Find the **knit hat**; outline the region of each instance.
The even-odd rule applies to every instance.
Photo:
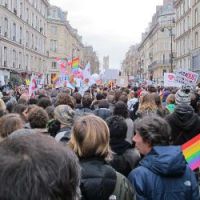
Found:
[[[73,124],[73,120],[75,112],[74,112],[72,108],[67,105],[60,105],[56,107],[54,111],[54,118],[58,120],[61,124],[71,128],[72,124]]]
[[[181,89],[180,89],[176,92],[175,97],[175,101],[177,105],[182,104],[186,104],[190,105],[191,101],[191,99],[190,90],[184,90],[183,88]]]

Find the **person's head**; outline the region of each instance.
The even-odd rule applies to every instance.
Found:
[[[188,88],[182,88],[178,90],[175,95],[175,102],[177,105],[182,104],[186,104],[190,105],[191,101],[191,96],[190,89]]]
[[[13,114],[7,114],[1,117],[0,120],[0,137],[3,138],[7,137],[9,135],[14,131],[20,129],[24,127],[24,122],[20,116],[21,115],[17,114],[11,113]]]
[[[51,102],[49,98],[47,97],[43,97],[39,99],[38,100],[37,104],[40,108],[41,106],[44,110],[45,109],[49,106],[51,106]]]
[[[135,122],[135,137],[134,135],[133,140],[135,143],[136,149],[137,147],[141,154],[146,155],[150,151],[153,146],[165,146],[170,144],[171,136],[171,130],[169,125],[165,120],[160,117],[156,116],[147,116]]]
[[[127,104],[123,103],[125,102],[119,101],[115,104],[115,106],[113,111],[113,115],[116,115],[121,116],[125,118],[129,117],[128,116],[128,111]]]
[[[110,131],[110,137],[112,141],[113,137],[115,139],[124,139],[126,138],[127,130],[127,126],[126,122],[124,118],[120,116],[112,116],[108,118],[107,117],[106,121]]]
[[[49,119],[49,120],[54,119],[54,109],[56,109],[52,106],[49,106],[45,109],[48,115]]]
[[[75,113],[70,106],[66,105],[60,105],[56,107],[54,111],[54,119],[59,121],[61,124],[61,126],[66,127],[67,127],[71,128],[73,124],[74,118]]]
[[[114,95],[109,94],[107,97],[108,102],[112,104],[114,103],[115,97]]]
[[[5,139],[4,141],[0,143],[0,180],[1,184],[0,195],[1,199],[18,200],[26,200],[30,199],[39,200],[75,200],[79,198],[80,166],[79,168],[78,160],[74,153],[68,148],[57,143],[53,138],[38,133],[36,134],[31,134],[13,137]]]
[[[72,129],[72,134],[71,138],[69,142],[69,145],[78,156],[82,158],[99,157],[103,158],[104,159],[108,157],[109,157],[110,153],[109,140],[110,135],[109,133],[109,129],[105,121],[102,119],[96,116],[92,115],[88,115],[86,116],[80,117],[80,118],[76,120]]]
[[[175,104],[175,95],[173,94],[169,94],[166,99],[166,103],[169,104]]]
[[[19,115],[23,116],[23,112],[27,109],[27,106],[22,104],[16,104],[13,108],[12,112],[14,113],[21,114]]]
[[[32,109],[29,115],[28,116],[28,120],[30,124],[30,127],[34,129],[37,128],[42,129],[46,128],[49,118],[47,112],[42,108],[39,107]]]
[[[137,91],[132,91],[131,90],[130,95],[131,100],[133,98],[137,98],[138,96]]]
[[[73,96],[76,102],[76,104],[81,104],[82,97],[80,93],[77,92],[73,94]]]
[[[154,93],[149,94],[151,95],[154,100],[156,105],[158,108],[162,108],[162,104],[161,99],[159,95],[160,94]]]
[[[91,96],[92,95],[84,95],[82,99],[82,104],[84,108],[90,108],[91,105],[93,100]]]
[[[98,93],[97,92],[96,99],[99,100],[103,100],[105,98],[104,94]]]
[[[74,102],[71,96],[65,93],[59,93],[57,97],[57,99],[55,103],[55,106],[63,105],[67,105],[71,107],[73,110],[75,106],[74,103]]]
[[[148,110],[152,110],[152,111],[157,109],[157,107],[154,96],[151,94],[145,94],[141,99],[139,106],[139,111],[144,112],[142,111]]]
[[[119,101],[121,101],[125,103],[126,105],[128,101],[128,99],[127,95],[124,94],[119,97]]]
[[[105,99],[103,99],[98,102],[98,107],[101,108],[107,108],[108,109],[109,108],[109,104],[107,100]]]

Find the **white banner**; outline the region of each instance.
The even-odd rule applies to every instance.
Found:
[[[182,70],[180,70],[176,72],[176,76],[175,80],[176,82],[181,84],[184,85],[195,86],[197,82],[199,76],[198,74],[191,71],[189,71],[181,69]]]
[[[164,87],[179,87],[182,85],[180,84],[175,81],[176,75],[173,73],[164,73]]]

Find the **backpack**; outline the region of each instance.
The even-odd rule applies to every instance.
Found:
[[[136,193],[134,191],[133,187],[130,183],[126,177],[121,174],[117,172],[116,171],[117,178],[116,185],[113,193],[110,197],[110,199],[111,199],[115,197],[116,200],[135,200],[136,198]]]

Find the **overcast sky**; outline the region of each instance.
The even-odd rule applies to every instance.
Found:
[[[102,65],[102,60],[103,56],[109,55],[110,59],[110,67],[119,69],[124,58],[125,54],[128,50],[130,46],[141,41],[141,34],[148,27],[148,23],[151,22],[152,15],[156,12],[156,5],[162,5],[163,0],[50,0],[50,3],[57,6],[63,8],[61,9],[68,12],[68,19],[73,28],[77,29],[79,34],[83,37],[83,43],[86,45],[92,45],[97,53]]]

